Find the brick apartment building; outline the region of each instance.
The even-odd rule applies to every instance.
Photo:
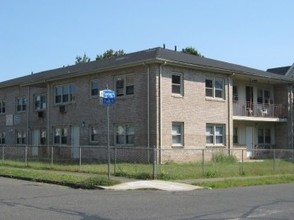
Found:
[[[32,154],[36,156],[40,153],[37,146],[44,145],[62,145],[71,146],[71,158],[77,158],[79,153],[76,147],[91,146],[99,147],[107,145],[106,107],[99,104],[99,91],[108,88],[116,91],[116,104],[110,107],[110,146],[141,147],[176,150],[160,154],[160,161],[177,160],[180,150],[212,148],[231,149],[242,147],[247,150],[247,157],[252,156],[250,150],[254,148],[293,148],[293,67],[271,69],[267,72],[242,66],[196,56],[161,48],[154,48],[107,59],[50,70],[6,81],[0,83],[0,144],[10,146],[26,145],[33,146]],[[185,162],[194,155],[184,155]]]

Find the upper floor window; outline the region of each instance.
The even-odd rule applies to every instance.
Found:
[[[257,92],[257,103],[260,104],[269,104],[270,102],[270,91],[268,90],[258,89]]]
[[[99,85],[97,80],[92,80],[91,83],[91,96],[97,96],[99,93]]]
[[[125,125],[121,124],[123,125],[117,125],[116,128],[115,144],[118,145],[133,145],[134,143],[135,134],[135,130],[133,126],[128,124],[129,125]]]
[[[233,101],[236,102],[237,102],[239,98],[238,97],[238,90],[237,86],[233,86]]]
[[[17,141],[16,139],[17,144],[26,144],[26,136],[27,136],[25,131],[17,131]]]
[[[75,99],[76,88],[74,84],[69,84],[67,85],[56,86],[55,89],[55,104],[60,104],[73,102]]]
[[[182,122],[172,122],[172,146],[183,146],[183,137],[184,123]]]
[[[54,144],[67,144],[67,137],[68,135],[67,128],[55,128],[54,131]]]
[[[120,96],[133,95],[134,93],[134,77],[131,75],[125,75],[127,76],[122,76],[116,77],[116,85],[115,83],[116,89],[116,96]]]
[[[178,94],[182,95],[183,94],[182,83],[182,74],[173,74],[172,77],[172,93],[174,94]]]
[[[224,128],[225,126],[221,124],[207,124],[206,127],[206,143],[209,145],[224,145],[224,136],[225,138],[224,132]]]
[[[46,95],[39,95],[35,96],[35,110],[45,110],[46,108],[46,99],[47,99]]]
[[[5,101],[1,100],[0,101],[0,114],[4,114],[6,109],[5,105]]]
[[[6,133],[4,132],[0,132],[0,144],[5,144],[5,139]]]
[[[21,112],[26,111],[27,101],[25,97],[20,97],[22,98],[17,98],[16,101],[16,108],[17,112]]]
[[[220,98],[224,99],[224,81],[220,79],[206,79],[205,83],[206,91],[206,96],[209,97],[216,98]]]

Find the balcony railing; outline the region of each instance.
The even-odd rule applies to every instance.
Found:
[[[248,102],[234,102],[233,105],[233,115],[236,116],[260,117],[277,118],[287,118],[287,109],[286,105],[280,104],[260,104]]]

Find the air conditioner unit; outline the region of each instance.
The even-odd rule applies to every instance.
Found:
[[[66,106],[64,105],[60,105],[59,108],[60,113],[66,113]]]
[[[44,111],[38,111],[38,116],[39,118],[43,118],[44,116]]]

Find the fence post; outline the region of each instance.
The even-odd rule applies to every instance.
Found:
[[[25,145],[25,165],[28,166],[28,158],[27,160],[28,154],[28,147],[29,146]]]
[[[244,149],[242,149],[242,150],[241,154],[242,152],[241,159],[241,175],[244,175],[244,166],[243,168],[244,162],[244,154],[243,156],[244,152]]]
[[[51,147],[51,166],[53,166],[53,159],[54,155],[53,157],[54,151],[53,144]]]
[[[79,147],[79,164],[81,170],[82,160],[82,152],[80,144]]]
[[[275,149],[273,149],[273,171],[275,171]]]
[[[153,152],[153,179],[156,179],[157,177],[157,169],[156,171],[157,167],[156,168],[157,160],[157,150],[155,146],[154,145]]]
[[[5,155],[4,157],[5,152],[4,147],[6,146],[2,145],[2,160],[4,163]]]
[[[114,174],[116,174],[116,170],[117,156],[117,149],[115,146],[114,151]]]
[[[202,166],[201,164],[202,171],[202,175],[204,175],[204,156],[205,156],[204,152],[205,154],[204,149],[202,149],[202,161],[201,162]]]

